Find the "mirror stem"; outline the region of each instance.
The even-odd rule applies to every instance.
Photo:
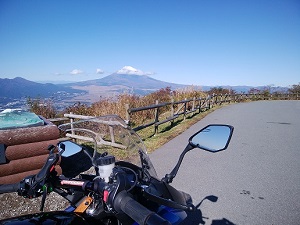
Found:
[[[162,182],[163,181],[169,184],[170,183],[172,182],[175,176],[176,176],[180,166],[186,153],[194,148],[192,145],[188,144],[184,150],[181,154],[178,161],[176,165],[171,172],[172,173],[166,174],[164,178],[162,178]]]

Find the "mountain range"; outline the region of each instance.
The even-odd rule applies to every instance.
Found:
[[[125,93],[131,93],[141,95],[145,95],[165,87],[171,87],[172,89],[176,89],[185,87],[187,85],[183,85],[161,81],[150,77],[146,75],[126,74],[113,73],[113,74],[107,76],[100,79],[91,80],[87,81],[65,84],[64,87],[71,87],[77,89],[87,91],[91,94],[94,93],[99,93],[103,92],[102,95],[111,95]]]
[[[156,90],[165,87],[169,86],[175,89],[178,88],[185,86],[186,85],[183,85],[172,83],[162,81],[154,79],[146,75],[123,74],[122,74],[114,73],[110,75],[100,79],[86,81],[80,82],[75,83],[75,85],[84,86],[94,85],[103,86],[110,86],[121,85],[125,87],[131,88],[133,87],[137,89],[146,89],[144,90],[151,89]],[[70,85],[74,85],[74,83],[72,84],[67,84]]]
[[[170,83],[154,79],[146,75],[124,74],[114,73],[110,75],[99,79],[63,84],[56,84],[48,83],[44,84],[31,81],[18,77],[11,79],[6,78],[2,79],[0,77],[0,103],[7,103],[16,99],[29,97],[34,98],[38,97],[45,98],[52,98],[60,100],[63,100],[72,98],[73,102],[77,101],[84,102],[94,102],[98,100],[102,97],[108,97],[115,96],[122,93],[132,93],[140,95],[145,95],[165,87],[170,87],[173,89],[183,88],[185,85]]]
[[[44,84],[30,81],[20,77],[17,77],[13,79],[0,79],[0,101],[4,99],[7,102],[13,99],[28,97],[34,98],[39,97],[47,98],[59,95],[58,99],[71,98],[75,101],[88,102],[94,102],[98,100],[102,97],[108,97],[115,96],[122,93],[129,93],[141,95],[145,95],[165,87],[171,87],[173,90],[188,87],[184,85],[166,82],[155,79],[146,75],[126,74],[121,74],[117,72],[102,78],[98,79],[72,83],[62,84],[56,84],[48,83]],[[246,86],[223,86],[223,88],[230,88],[238,92],[247,92],[254,87]],[[204,91],[209,90],[211,86],[199,86],[195,87]],[[258,89],[262,89],[264,87],[257,87]]]
[[[55,93],[59,92],[63,92],[75,93],[80,91],[67,87],[65,87],[58,85],[56,85],[49,83],[44,84],[31,81],[25,79],[20,77],[15,77],[17,78],[11,79],[6,78],[2,79],[0,77],[0,96],[3,98],[11,98],[16,99],[14,98],[31,97],[49,97]]]

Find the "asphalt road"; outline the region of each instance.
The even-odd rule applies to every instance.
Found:
[[[300,224],[300,101],[257,101],[259,102],[243,103],[230,105],[217,110],[207,116],[188,130],[150,155],[152,161],[160,177],[172,170],[181,152],[187,144],[187,140],[191,135],[205,126],[212,123],[221,123],[230,124],[235,127],[234,133],[228,149],[217,153],[211,153],[199,149],[195,149],[187,154],[178,173],[172,184],[177,188],[191,194],[195,205],[200,205],[197,211],[189,214],[185,224],[207,224],[218,225],[243,224],[247,225],[256,224],[285,224],[292,225]],[[218,198],[216,202],[205,200],[201,202],[203,198],[214,195]]]

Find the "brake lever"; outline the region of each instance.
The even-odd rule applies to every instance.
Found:
[[[50,175],[52,173],[56,174],[54,167],[58,161],[59,159],[59,155],[55,153],[54,154],[55,146],[51,145],[47,148],[50,152],[46,162],[40,171],[35,175],[31,175],[23,179],[20,183],[20,187],[18,191],[18,194],[26,198],[33,198],[38,197],[43,194],[41,209],[42,212],[44,205],[46,196],[48,192],[47,180],[46,180]],[[43,191],[44,188],[46,188],[46,191]]]
[[[40,182],[47,177],[54,168],[59,159],[59,154],[54,153],[55,147],[56,146],[50,145],[48,148],[48,149],[50,152],[46,162],[42,168],[39,172],[40,173],[36,174],[35,179],[36,182]]]

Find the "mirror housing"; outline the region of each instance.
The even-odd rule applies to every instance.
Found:
[[[233,131],[233,127],[229,125],[217,124],[212,124],[205,127],[198,132],[191,136],[189,140],[189,144],[195,148],[199,148],[210,152],[216,152],[224,150],[227,148],[231,139]]]
[[[80,174],[81,173],[89,169],[92,165],[92,163],[90,157],[85,152],[83,147],[74,142],[70,141],[63,141],[58,143],[58,150],[61,156],[61,161],[60,166],[62,170],[62,174],[67,177],[69,178],[73,178]]]
[[[165,177],[161,180],[167,183],[171,183],[176,175],[178,171],[184,157],[186,153],[195,148],[200,148],[207,151],[212,152],[216,152],[224,150],[227,148],[231,139],[234,128],[230,125],[218,124],[212,124],[205,127],[193,135],[189,138],[189,143],[181,154],[178,161],[176,165],[171,172],[171,173],[165,175]]]

